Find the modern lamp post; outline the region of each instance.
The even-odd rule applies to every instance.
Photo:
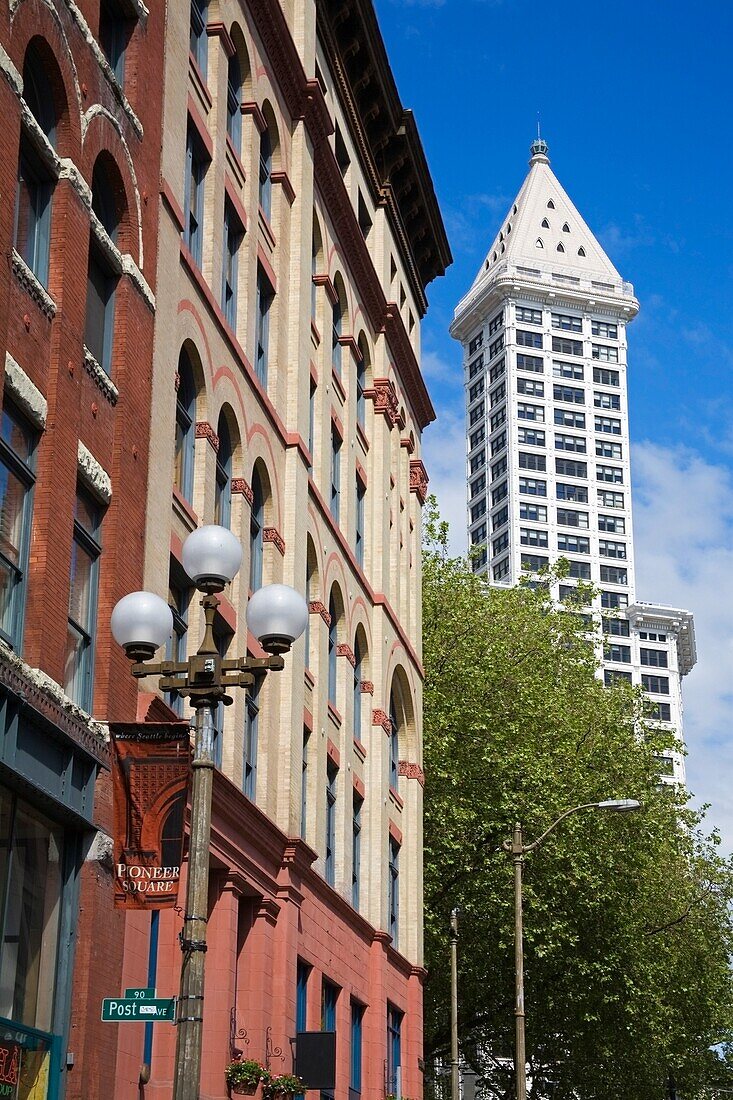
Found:
[[[208,907],[209,852],[214,758],[215,711],[220,703],[231,704],[228,687],[252,688],[257,678],[284,668],[284,655],[305,629],[308,611],[304,598],[290,586],[273,583],[254,592],[247,607],[247,624],[268,656],[261,658],[242,657],[223,660],[218,651],[213,632],[219,594],[238,572],[242,558],[241,544],[230,530],[211,524],[194,530],[183,543],[182,565],[202,596],[201,603],[205,617],[205,634],[197,652],[182,662],[167,661],[152,663],[153,656],[172,634],[173,620],[169,605],[155,594],[134,591],[117,602],[111,617],[111,632],[133,663],[131,670],[133,677],[160,676],[159,689],[187,695],[195,712],[195,729],[188,870],[184,922],[180,938],[182,956],[173,1100],[198,1100],[201,1066],[205,953]]]
[[[516,822],[511,837],[503,842],[502,847],[512,858],[514,869],[515,960],[515,1064],[516,1100],[527,1100],[525,1029],[523,928],[522,869],[525,855],[539,846],[566,817],[584,810],[602,810],[620,813],[637,811],[641,808],[641,802],[631,799],[616,799],[578,805],[564,812],[539,837],[529,844],[524,843],[522,825]]]

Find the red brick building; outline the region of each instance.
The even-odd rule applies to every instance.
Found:
[[[162,4],[146,9],[141,0],[57,2],[15,0],[0,14],[0,146],[0,245],[5,261],[0,272],[0,370],[3,376],[0,445],[0,937],[0,1046],[18,1078],[17,1097],[102,1096],[113,1088],[116,1034],[90,1025],[120,963],[124,940],[123,916],[110,908],[108,760],[104,728],[93,720],[134,714],[136,693],[123,655],[110,647],[109,614],[115,601],[142,582],[155,302],[161,129],[161,96],[146,94],[149,74],[162,68],[164,22]]]

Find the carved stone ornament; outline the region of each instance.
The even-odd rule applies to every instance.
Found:
[[[410,779],[416,779],[422,788],[425,786],[425,777],[423,769],[419,764],[406,761],[400,759],[398,771],[399,775],[404,776]]]
[[[274,544],[283,557],[285,554],[285,543],[283,538],[276,528],[272,526],[266,526],[263,530],[263,542]]]
[[[317,614],[321,616],[328,627],[331,623],[331,617],[327,609],[323,603],[319,601],[311,601],[309,604],[309,610],[310,614]]]
[[[390,426],[394,426],[399,420],[399,408],[397,396],[393,382],[388,379],[375,379],[373,387],[364,391],[364,396],[370,398],[374,401],[375,412],[383,414],[389,422]]]
[[[423,463],[420,459],[410,459],[410,491],[416,493],[421,504],[424,504],[427,496],[429,479]]]
[[[195,430],[195,438],[206,438],[216,453],[218,453],[219,447],[219,439],[210,423],[206,421],[201,421],[196,423]]]
[[[352,667],[356,668],[356,660],[354,652],[347,643],[339,643],[336,650],[337,656],[341,656],[346,657]]]
[[[251,507],[253,505],[254,497],[252,489],[244,478],[233,478],[231,482],[231,492],[234,494],[242,494],[245,498]]]
[[[366,680],[362,680],[360,685],[362,693],[374,694],[374,686],[373,682]]]
[[[382,709],[375,708],[373,711],[372,722],[372,726],[380,726],[384,729],[385,733],[390,734],[392,730],[392,724],[389,715]]]

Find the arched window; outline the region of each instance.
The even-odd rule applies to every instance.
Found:
[[[161,838],[161,853],[162,865],[168,867],[179,866],[182,855],[182,850],[184,831],[184,816],[186,805],[186,798],[184,794],[176,797],[170,806],[163,827]]]
[[[586,253],[585,249],[581,246],[578,250],[578,256],[581,257],[586,257]]]
[[[361,689],[363,657],[361,643],[357,634],[354,641],[354,654],[355,662],[353,672],[353,733],[354,741],[362,741]]]
[[[216,463],[215,510],[215,522],[224,527],[230,527],[231,521],[231,490],[232,468],[232,447],[231,438],[226,418],[222,412],[219,418],[217,430],[217,434],[219,441]]]
[[[263,562],[264,518],[265,495],[259,470],[255,467],[252,479],[252,492],[253,496],[250,520],[250,590],[255,591],[262,586]]]
[[[22,128],[19,151],[18,178],[15,211],[14,247],[33,273],[44,286],[48,286],[51,230],[51,203],[55,179],[51,164]],[[55,147],[57,115],[54,92],[48,74],[48,65],[43,61],[35,40],[28,45],[23,66],[23,99],[51,146]]]
[[[566,252],[562,243],[558,243],[557,247],[557,251],[562,253]]]
[[[328,700],[334,706],[336,705],[337,689],[337,656],[338,634],[338,616],[339,608],[334,589],[332,589],[328,611],[330,618],[328,636]]]
[[[237,154],[241,154],[241,98],[242,80],[241,69],[236,52],[229,58],[227,74],[227,134]]]
[[[332,363],[333,369],[340,380],[342,373],[342,347],[340,340],[343,333],[343,315],[344,311],[340,297],[337,298],[332,307]]]
[[[92,223],[90,233],[84,345],[107,373],[111,373],[114,330],[115,294],[119,278],[119,271],[112,262]],[[119,213],[115,197],[115,180],[103,153],[95,163],[92,178],[92,209],[109,238],[116,243],[119,221]]]
[[[248,689],[246,704],[243,767],[243,792],[250,800],[255,801],[256,791],[259,709],[259,691],[262,680],[258,680],[252,688]]]
[[[260,141],[259,172],[259,204],[268,222],[271,217],[272,187],[271,175],[272,171],[272,142],[269,127],[261,132]]]
[[[182,348],[178,363],[178,383],[176,407],[175,456],[174,471],[174,485],[185,499],[190,502],[192,498],[195,444],[195,411],[196,393],[192,366],[186,350]]]
[[[568,223],[567,222],[563,224],[562,231],[568,233],[570,232],[570,228]]]
[[[401,712],[397,702],[395,686],[393,686],[390,696],[390,756],[389,779],[390,787],[396,790],[398,785],[399,759],[399,738],[401,727]]]
[[[547,208],[555,210],[555,205],[553,200],[549,199],[547,203]]]
[[[535,243],[535,247],[539,249],[544,249],[544,245],[542,239],[538,238]]]
[[[311,270],[312,274],[311,297],[311,317],[315,321],[317,313],[317,286],[315,278],[319,272],[319,268],[322,258],[322,240],[321,233],[318,221],[314,211],[313,218],[312,243],[312,259]]]
[[[549,228],[550,224],[547,218],[543,218],[543,219],[541,224],[543,228]]]
[[[208,0],[191,0],[190,13],[190,52],[202,74],[206,79],[207,65],[207,16]]]
[[[312,667],[311,656],[310,606],[313,601],[317,583],[317,557],[312,539],[308,536],[307,543],[306,577],[305,586],[305,598],[309,613],[306,623],[305,636],[305,667],[309,669]]]

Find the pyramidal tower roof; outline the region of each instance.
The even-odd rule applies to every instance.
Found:
[[[634,316],[638,309],[631,284],[624,282],[551,169],[547,143],[539,137],[532,142],[528,173],[520,190],[505,216],[468,293],[458,305],[453,328],[459,326],[461,317],[469,307],[474,307],[486,291],[509,278],[564,284],[566,289],[574,284],[588,292],[598,291],[599,297],[626,298],[628,311]]]

